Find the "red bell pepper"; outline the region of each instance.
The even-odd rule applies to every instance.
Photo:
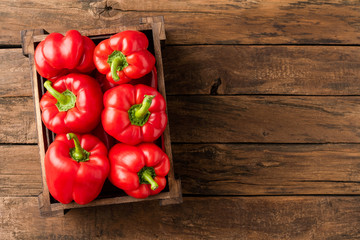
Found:
[[[129,84],[135,85],[138,84],[142,84],[150,86],[156,89],[157,89],[157,74],[156,67],[154,67],[152,71],[144,76],[138,79],[134,79],[129,82]],[[96,70],[95,77],[95,78],[99,83],[103,92],[103,93],[112,88],[118,85],[111,82],[110,82],[106,79],[106,75],[102,74],[97,71]]]
[[[37,70],[40,75],[47,79],[55,79],[60,76],[70,72],[77,72],[88,73],[95,69],[95,66],[93,62],[93,53],[95,48],[95,44],[90,38],[83,36],[76,30],[70,30],[64,36],[59,33],[52,33],[47,36],[44,41],[40,42],[35,51],[34,57],[35,59],[35,65]]]
[[[105,131],[119,141],[127,144],[134,145],[138,144],[141,142],[152,142],[161,136],[167,124],[166,103],[162,95],[153,88],[145,85],[139,84],[134,86],[130,84],[123,84],[107,91],[104,95],[104,108],[101,119]]]
[[[66,135],[62,134],[58,135],[48,149],[45,156],[45,169],[47,185],[51,194],[55,199],[64,204],[70,203],[73,199],[77,204],[86,204],[97,198],[108,175],[110,166],[107,156],[107,150],[104,144],[97,138],[89,134],[83,135],[77,135],[70,133]]]
[[[91,133],[92,134],[101,140],[104,144],[109,151],[116,143],[116,140],[111,136],[105,132],[101,123],[101,121],[97,126]]]
[[[165,188],[166,184],[166,179],[165,177],[168,173],[170,169],[170,162],[167,155],[157,146],[152,143],[143,143],[135,146],[119,143],[112,148],[109,153],[110,168],[109,179],[112,184],[123,190],[129,195],[136,198],[145,198],[151,195],[157,194]]]
[[[96,80],[89,76],[81,74],[71,73],[58,79],[53,85],[50,81],[47,81],[43,84],[48,91],[43,95],[40,101],[40,106],[42,113],[42,119],[46,127],[57,134],[72,132],[83,133],[89,132],[96,127],[100,120],[101,112],[103,107],[102,102],[102,93],[99,85]]]
[[[153,69],[155,62],[155,58],[147,49],[149,43],[145,34],[138,31],[127,30],[114,35],[108,39],[104,40],[97,45],[94,51],[94,62],[96,67],[100,73],[105,74],[108,80],[116,84],[122,84],[141,77],[149,73]]]
[[[138,79],[134,79],[129,82],[129,84],[135,85],[139,84],[143,84],[151,87],[157,89],[157,71],[155,65],[153,69],[150,73],[149,73],[142,77]]]
[[[95,79],[97,80],[101,87],[103,93],[104,93],[108,90],[116,86],[118,85],[116,84],[115,84],[111,82],[110,82],[106,79],[106,75],[102,74],[97,71],[96,71],[95,75]]]

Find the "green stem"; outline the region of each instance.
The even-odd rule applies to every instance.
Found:
[[[108,58],[107,62],[109,65],[111,69],[111,71],[112,77],[114,81],[118,81],[119,79],[119,75],[118,77],[117,71],[121,71],[129,65],[127,61],[126,56],[120,51],[115,50],[113,53],[108,56]]]
[[[123,61],[122,58],[118,57],[116,58],[114,58],[111,64],[111,71],[112,77],[114,81],[118,81],[119,79],[119,77],[117,73],[118,66],[121,66]]]
[[[67,136],[68,140],[69,140],[73,139],[74,141],[75,148],[70,149],[70,154],[73,159],[78,162],[83,161],[87,161],[89,157],[89,153],[81,147],[80,143],[77,137],[74,133],[68,133]]]
[[[139,119],[142,118],[144,118],[147,113],[148,113],[148,109],[150,108],[152,101],[152,99],[156,96],[152,95],[145,95],[142,103],[140,108],[139,109],[135,111],[135,117]]]
[[[151,183],[151,188],[152,190],[156,190],[159,187],[157,183],[156,183],[151,175],[151,173],[149,171],[145,170],[142,174],[142,178],[148,182],[150,185]]]
[[[70,103],[70,97],[63,95],[65,94],[60,93],[53,88],[52,86],[52,82],[48,80],[44,83],[44,86],[53,97],[57,99],[57,101],[64,105],[68,104],[69,101]]]

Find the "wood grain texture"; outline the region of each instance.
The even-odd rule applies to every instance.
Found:
[[[22,54],[22,49],[0,49],[0,97],[26,96],[32,96],[30,77],[30,73],[29,62],[27,58]]]
[[[298,95],[360,95],[360,47],[328,46],[238,46],[211,45],[209,46],[167,46],[164,50],[164,67],[167,90],[167,94],[171,95],[184,94],[218,94],[222,95],[231,94],[275,94]]]
[[[20,197],[37,196],[40,192],[42,188],[41,181],[41,171],[40,166],[39,151],[38,146],[32,145],[0,145],[0,154],[1,158],[0,165],[0,196],[4,197],[13,196]]]
[[[163,53],[167,95],[218,94],[222,95],[233,94],[276,94],[299,95],[360,95],[360,48],[356,47],[332,46],[315,47],[311,46],[214,46],[166,46]],[[32,96],[28,61],[21,53],[21,49],[1,49],[0,54],[0,70],[0,96],[4,97],[23,96]]]
[[[305,194],[328,195],[334,194],[341,195],[360,195],[359,161],[360,157],[360,149],[358,144],[300,145],[296,144],[284,145],[273,144],[269,145],[255,144],[174,144],[172,148],[174,153],[174,165],[176,176],[181,178],[184,194],[199,195],[293,195]],[[3,156],[0,165],[0,197],[11,197],[37,196],[41,191],[41,173],[38,146],[4,145],[0,147],[0,155]]]
[[[182,181],[184,193],[204,195],[269,195],[314,194],[360,194],[360,179],[359,172],[360,153],[358,144],[338,145],[317,145],[307,144],[303,145],[293,144],[273,144],[267,145],[257,144],[175,144],[173,148],[175,168]]]
[[[185,197],[183,204],[159,207],[156,202],[148,202],[99,207],[86,209],[73,209],[63,217],[43,218],[39,217],[36,198],[0,198],[0,217],[2,224],[1,239],[116,239],[124,238],[139,239],[261,239],[347,239],[359,237],[360,202],[359,198],[349,197],[272,197],[194,198]]]
[[[255,143],[360,143],[360,97],[355,96],[341,97],[265,96],[168,96],[169,123],[171,127],[171,142],[192,143],[244,143],[248,142]],[[3,126],[0,130],[0,143],[36,143],[33,101],[31,97],[17,98],[0,98],[0,122]]]
[[[33,99],[29,97],[15,97],[13,98],[0,98],[0,123],[1,127],[0,132],[0,143],[37,143],[35,119],[34,114],[34,110]]]
[[[250,142],[255,143],[343,143],[360,142],[360,97],[304,97],[282,96],[174,96],[168,98],[169,118],[171,126],[173,142],[192,143],[200,142],[205,143],[246,143]]]
[[[131,2],[118,0],[88,1],[79,1],[75,2],[69,0],[60,2],[53,0],[44,2],[39,0],[22,0],[16,1],[6,0],[0,2],[0,20],[3,24],[0,29],[0,44],[5,45],[21,44],[19,30],[37,28],[44,28],[49,31],[62,31],[70,29],[79,29],[102,28],[121,23],[137,24],[140,17],[148,16],[161,15],[165,16],[167,39],[170,44],[360,44],[359,14],[360,6],[358,0],[343,1],[339,0],[329,1],[322,0],[314,1],[300,1],[296,0],[276,1],[228,1],[224,0],[207,2],[199,0],[195,1],[148,1],[144,0]]]

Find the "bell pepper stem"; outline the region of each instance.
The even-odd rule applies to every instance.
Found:
[[[118,77],[117,71],[121,71],[129,65],[127,61],[126,56],[120,51],[115,50],[113,53],[108,56],[108,58],[107,63],[109,64],[111,72],[112,77],[115,82],[119,80],[119,75]]]
[[[118,77],[117,70],[118,66],[122,64],[122,59],[119,57],[118,57],[114,59],[111,64],[111,72],[113,80],[115,81],[119,80],[119,75]]]
[[[68,96],[63,95],[65,94],[60,93],[53,88],[52,86],[52,82],[48,80],[44,83],[44,86],[47,90],[55,99],[62,104],[66,104],[70,101]]]
[[[142,174],[142,178],[148,182],[150,185],[151,183],[151,188],[152,190],[156,190],[159,186],[158,185],[152,177],[150,173],[148,171],[144,171]]]
[[[145,95],[142,103],[140,108],[139,109],[135,111],[135,117],[138,118],[142,118],[148,113],[148,109],[150,108],[152,101],[152,99],[156,96],[152,95]]]
[[[72,151],[71,155],[74,160],[79,161],[83,160],[86,156],[86,155],[83,148],[81,146],[79,141],[77,137],[74,133],[69,133],[66,135],[68,140],[69,140],[73,139],[75,147],[76,148]]]

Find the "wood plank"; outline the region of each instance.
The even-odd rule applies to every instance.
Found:
[[[359,167],[360,152],[358,144],[301,145],[297,144],[273,144],[267,145],[255,144],[173,144],[174,160],[174,167],[176,176],[182,179],[183,194],[202,195],[303,195],[311,194],[322,195],[326,194],[349,195],[360,194],[360,184]],[[3,156],[0,165],[0,197],[37,196],[41,191],[41,176],[38,148],[36,145],[29,146],[19,145],[1,145],[0,150],[0,156]]]
[[[163,52],[167,95],[218,94],[222,95],[233,94],[270,94],[305,95],[360,95],[360,47],[329,46],[225,46],[213,45],[215,46],[167,46]],[[21,49],[1,49],[0,54],[0,96],[4,97],[25,96],[32,96],[28,61],[21,53]]]
[[[278,96],[181,96],[168,97],[169,120],[173,142],[190,143],[205,142],[222,143],[345,143],[360,142],[360,97],[310,97]]]
[[[23,56],[21,49],[15,49],[0,49],[0,97],[26,96],[32,96],[31,87],[30,75],[30,71],[28,59]]]
[[[298,95],[360,95],[360,47],[320,46],[216,46],[167,46],[164,50],[164,67],[167,91],[168,95],[188,94],[275,94]]]
[[[347,239],[359,237],[360,197],[262,197],[202,198],[186,197],[182,205],[158,206],[157,202],[148,202],[72,210],[63,217],[41,218],[38,212],[36,198],[0,198],[0,217],[2,224],[0,239],[43,239],[47,238],[66,239],[115,239],[120,238],[143,239],[167,239],[171,238],[186,239],[240,239],[244,238],[251,239]]]
[[[360,194],[360,179],[359,172],[360,153],[358,144],[337,145],[331,144],[320,145],[316,144],[273,144],[267,145],[257,144],[174,144],[173,149],[175,169],[182,181],[183,192],[188,194],[211,195],[276,195],[319,194]]]
[[[360,143],[360,97],[354,96],[340,97],[286,96],[168,96],[169,122],[171,130],[172,142],[191,143],[275,143]],[[7,113],[0,115],[0,122],[3,126],[0,130],[0,143],[37,143],[32,98],[28,97],[22,98],[0,98],[0,112]]]
[[[36,196],[40,193],[42,188],[41,181],[41,172],[38,146],[34,145],[0,145],[0,154],[1,158],[0,165],[0,196],[18,196]]]
[[[83,1],[79,2],[50,0],[45,2],[38,0],[27,1],[23,0],[17,1],[6,0],[0,2],[0,20],[3,24],[0,29],[0,45],[20,45],[19,31],[24,29],[45,28],[49,31],[62,31],[70,29],[80,29],[101,28],[119,24],[130,24],[139,23],[139,17],[161,15],[165,16],[167,39],[170,44],[360,44],[359,13],[360,5],[357,0],[344,1],[338,0],[330,1],[320,0],[315,2],[309,1],[288,0],[284,1],[230,1],[223,0],[206,2],[202,1],[168,1],[164,0],[153,2],[142,0],[129,3],[119,0],[94,2],[90,1]]]
[[[0,143],[37,143],[35,119],[34,114],[34,108],[33,99],[29,97],[15,97],[13,98],[0,98],[0,123],[1,127],[0,132]]]

